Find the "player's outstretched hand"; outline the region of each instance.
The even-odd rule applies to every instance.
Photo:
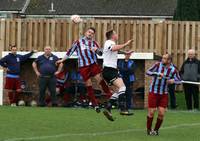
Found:
[[[36,72],[37,77],[39,78],[41,76],[40,72]]]
[[[167,83],[170,84],[174,84],[174,79],[171,79],[167,80]]]
[[[56,61],[56,65],[59,65],[60,63],[64,63],[63,62],[62,58],[61,60]]]
[[[130,44],[133,40],[131,40],[133,39],[129,40],[125,43],[126,45],[126,46]]]

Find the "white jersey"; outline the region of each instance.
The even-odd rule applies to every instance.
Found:
[[[117,44],[115,42],[111,40],[107,40],[104,45],[103,54],[103,67],[108,67],[117,68],[117,67],[118,51],[112,51],[112,47]]]

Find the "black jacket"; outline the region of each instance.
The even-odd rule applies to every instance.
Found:
[[[198,60],[195,58],[191,60],[189,58],[185,61],[184,62],[181,68],[180,73],[182,80],[187,81],[193,81],[198,82],[200,79],[200,64],[199,60]]]

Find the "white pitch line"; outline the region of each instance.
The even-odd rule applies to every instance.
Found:
[[[145,131],[145,129],[126,129],[128,130],[123,130],[111,131],[105,132],[89,133],[72,133],[62,134],[47,136],[30,137],[24,138],[17,138],[7,139],[3,141],[24,141],[39,140],[55,138],[67,137],[72,136],[97,136],[110,135],[114,134],[123,133],[136,132]],[[188,124],[184,124],[169,126],[161,128],[162,130],[173,129],[181,127],[187,127],[200,126],[200,123],[191,123],[193,124],[187,123]]]

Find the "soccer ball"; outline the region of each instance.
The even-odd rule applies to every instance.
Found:
[[[30,102],[30,106],[34,106],[33,107],[37,106],[37,102],[34,100],[33,100]]]
[[[20,100],[18,103],[18,106],[25,106],[25,101],[24,100]]]
[[[78,23],[82,22],[82,20],[79,15],[73,15],[72,14],[71,19],[72,22],[77,24]]]

